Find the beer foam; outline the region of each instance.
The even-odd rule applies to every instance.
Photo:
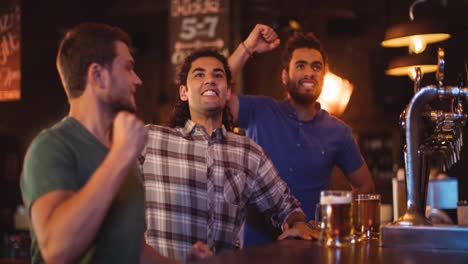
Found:
[[[320,197],[320,204],[350,204],[352,201],[351,196],[335,196],[332,195],[328,196],[324,196]]]

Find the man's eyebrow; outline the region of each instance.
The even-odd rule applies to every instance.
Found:
[[[203,68],[198,67],[198,68],[193,69],[192,72],[192,73],[198,71],[207,71]]]
[[[298,60],[294,63],[297,64],[307,64],[307,61],[303,60]]]
[[[304,60],[299,60],[295,62],[296,66],[298,64],[308,64],[308,62]],[[323,63],[321,61],[317,60],[316,61],[312,61],[311,64],[317,65],[318,64],[322,65]]]
[[[215,72],[222,72],[224,74],[225,73],[223,69],[219,68],[216,68],[212,71]]]

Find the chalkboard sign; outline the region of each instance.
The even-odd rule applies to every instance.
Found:
[[[230,4],[229,0],[170,0],[169,36],[170,40],[169,46],[170,48],[170,59],[172,67],[171,72],[172,79],[175,80],[176,67],[181,64],[185,58],[191,52],[196,49],[206,48],[215,49],[226,56],[230,55],[229,54],[228,46],[230,33],[229,8]]]
[[[0,101],[6,101],[19,100],[21,95],[20,87],[21,83],[20,41],[21,18],[20,5],[19,0],[1,0],[0,5]]]

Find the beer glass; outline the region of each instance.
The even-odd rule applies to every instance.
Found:
[[[321,218],[319,242],[327,246],[340,247],[351,244],[355,242],[354,238],[353,215],[352,205],[353,197],[352,192],[348,191],[322,191],[320,194],[320,202]]]
[[[355,229],[357,238],[359,241],[364,240],[374,239],[378,239],[379,235],[380,221],[380,215],[381,199],[379,194],[359,194],[356,196],[356,200]]]

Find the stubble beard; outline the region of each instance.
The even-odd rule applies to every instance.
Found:
[[[116,102],[111,102],[110,106],[111,110],[114,114],[117,114],[118,112],[125,111],[131,113],[135,113],[136,111],[135,107],[130,104],[118,101],[114,101]]]
[[[319,94],[320,91],[313,93],[309,93],[303,94],[305,93],[299,93],[298,90],[297,84],[290,81],[287,84],[287,91],[292,99],[292,100],[298,104],[306,107],[310,106],[314,104],[318,98]]]
[[[117,96],[110,96],[109,101],[108,99],[110,110],[111,108],[112,113],[117,114],[118,112],[125,111],[131,113],[136,113],[136,106],[132,103],[132,99],[134,100],[134,98],[128,98],[125,97],[117,94]],[[112,83],[111,85],[115,87],[118,83],[114,82],[114,79],[112,79]],[[133,95],[132,95],[130,96],[135,96]]]

